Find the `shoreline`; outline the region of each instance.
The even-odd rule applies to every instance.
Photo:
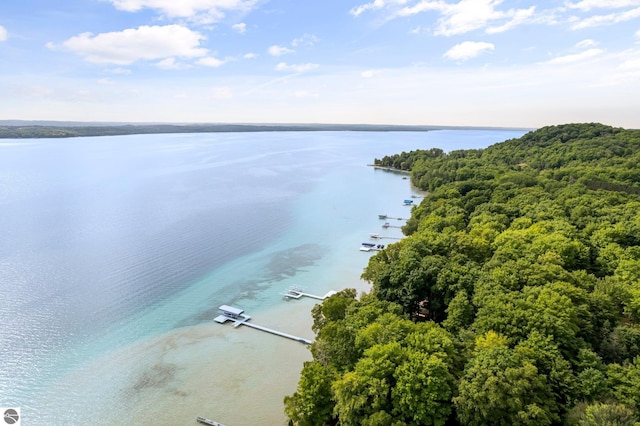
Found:
[[[22,124],[4,124],[0,120],[0,139],[53,139],[83,137],[113,136],[155,134],[221,133],[272,132],[319,132],[334,131],[375,132],[426,132],[445,129],[443,127],[418,125],[350,124],[223,124],[175,124],[159,123],[155,124],[99,123],[53,123],[33,124],[29,122]]]
[[[502,127],[418,125],[370,124],[335,124],[313,123],[128,123],[96,122],[37,121],[21,120],[0,120],[0,139],[58,139],[62,138],[159,134],[211,133],[276,132],[323,132],[327,131],[356,132],[426,132],[446,130],[523,130],[516,128]]]

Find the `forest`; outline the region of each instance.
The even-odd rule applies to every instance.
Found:
[[[591,123],[548,126],[481,150],[444,151],[437,149],[414,151],[375,159],[375,164],[411,171],[412,184],[429,192],[403,227],[404,238],[372,256],[361,277],[372,285],[370,293],[358,295],[354,289],[344,290],[315,306],[312,312],[316,341],[311,345],[312,361],[305,362],[296,391],[284,399],[286,415],[294,425],[622,425],[633,425],[640,421],[640,136],[640,132]]]

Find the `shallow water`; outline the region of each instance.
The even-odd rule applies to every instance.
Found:
[[[284,424],[282,398],[295,390],[302,363],[311,357],[305,345],[247,328],[211,323],[221,303],[244,308],[255,323],[311,339],[311,298],[285,302],[280,294],[293,285],[316,295],[353,286],[364,292],[369,286],[358,278],[371,254],[357,251],[372,231],[394,239],[402,237],[398,228],[382,229],[378,213],[407,218],[410,211],[401,200],[418,194],[401,175],[365,166],[375,158],[412,149],[438,147],[445,149],[478,148],[521,135],[522,131],[472,131],[396,132],[331,132],[150,135],[54,140],[11,141],[0,146],[0,366],[0,406],[19,406],[27,424],[112,424],[125,421],[134,424],[193,424],[197,414],[231,425]]]

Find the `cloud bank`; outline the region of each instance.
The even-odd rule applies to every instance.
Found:
[[[166,26],[144,26],[134,29],[127,29],[120,32],[112,32],[95,35],[91,33],[84,33],[70,38],[62,43],[61,47],[82,56],[86,61],[99,64],[128,65],[141,60],[155,60],[173,57],[193,58],[205,56],[209,50],[201,47],[201,43],[206,37],[181,25],[168,25]],[[60,47],[49,42],[48,47],[54,49]]]

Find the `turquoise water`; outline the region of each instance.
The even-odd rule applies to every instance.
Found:
[[[382,229],[378,213],[407,218],[410,210],[401,201],[417,193],[401,175],[365,166],[375,158],[411,149],[438,147],[445,149],[479,148],[525,133],[513,130],[424,132],[329,132],[154,135],[0,142],[0,366],[0,406],[19,406],[27,424],[85,424],[89,422],[100,424],[193,424],[196,414],[230,425],[283,424],[282,397],[294,391],[302,363],[311,357],[305,345],[246,328],[211,323],[221,303],[245,308],[253,322],[312,339],[310,311],[315,301],[308,299],[285,302],[280,294],[293,285],[317,295],[351,286],[367,291],[368,286],[358,279],[370,255],[357,250],[373,231],[389,238],[387,244],[402,236],[398,228]]]

